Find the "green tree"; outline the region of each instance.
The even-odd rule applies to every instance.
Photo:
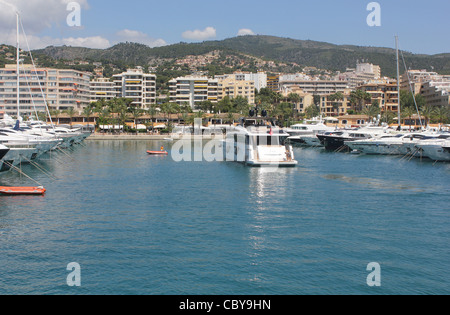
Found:
[[[83,109],[83,114],[87,121],[88,125],[87,125],[89,129],[89,123],[90,117],[93,115],[94,111],[94,106],[95,105],[91,104],[87,106]]]
[[[229,96],[225,96],[223,99],[218,102],[217,106],[218,110],[222,113],[227,113],[232,112],[233,105]]]
[[[438,123],[443,124],[449,121],[450,119],[450,110],[445,106],[437,106],[434,112],[434,116]]]
[[[397,114],[395,112],[389,111],[385,111],[381,118],[382,122],[384,122],[389,125],[393,123],[394,119],[397,118]]]
[[[339,115],[339,109],[342,105],[342,102],[344,99],[345,98],[343,93],[339,92],[338,92],[334,94],[333,94],[328,97],[328,99],[332,101],[333,110],[336,115]]]
[[[292,103],[297,107],[297,106],[300,102],[301,98],[297,93],[289,93],[288,98],[287,96],[288,101]]]
[[[72,128],[73,117],[74,117],[76,113],[73,107],[71,107],[64,111],[64,113],[65,113],[69,116],[70,120],[70,125]]]
[[[137,133],[138,133],[137,124],[138,119],[143,116],[143,115],[145,111],[142,109],[136,106],[133,106],[129,108],[128,111],[133,119],[136,132]]]
[[[416,94],[414,97],[412,93],[407,91],[401,90],[400,93],[400,98],[402,109],[408,107],[416,108],[416,104],[417,102],[417,106],[420,110],[424,105],[425,107],[425,101],[424,97],[420,94]]]
[[[371,101],[371,95],[368,93],[359,89],[350,93],[350,102],[353,106],[355,111],[361,113],[367,103],[367,102]]]
[[[237,96],[237,97],[231,100],[232,106],[232,112],[234,113],[238,113],[243,114],[249,111],[249,106],[248,99],[242,96]]]
[[[56,119],[56,124],[59,124],[59,118],[61,114],[61,111],[56,109],[54,110],[50,110],[50,115],[51,117],[55,117]]]
[[[153,134],[154,128],[154,119],[157,112],[156,107],[156,105],[154,104],[150,104],[148,110],[148,112],[151,118],[151,122],[152,132]]]
[[[363,114],[369,117],[369,121],[372,121],[372,118],[377,117],[379,113],[380,115],[381,110],[377,101],[374,101],[373,104],[368,107],[364,108],[362,112]]]
[[[320,116],[320,110],[318,106],[314,104],[311,105],[305,109],[305,113],[307,118],[313,118],[318,116],[319,114]]]
[[[272,110],[272,115],[275,116],[285,125],[288,120],[293,116],[293,107],[291,103],[287,102],[282,102],[282,103],[274,107],[273,112]]]
[[[199,110],[207,112],[212,112],[214,107],[213,103],[211,101],[208,100],[200,102],[198,106],[196,106]]]
[[[413,107],[407,107],[403,109],[401,113],[403,118],[408,120],[409,122],[409,124],[408,124],[411,130],[412,122],[412,118],[416,111]]]
[[[429,105],[424,105],[421,110],[420,112],[421,114],[424,118],[425,122],[425,126],[427,126],[430,122],[430,120],[433,115],[434,110],[433,106]]]
[[[102,125],[110,125],[111,113],[108,107],[104,107],[98,112],[99,116],[99,118],[97,121],[97,128],[101,127],[99,126]]]

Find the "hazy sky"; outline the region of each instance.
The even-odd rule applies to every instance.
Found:
[[[450,0],[377,0],[381,8],[381,26],[369,27],[366,20],[371,12],[366,9],[371,0],[279,0],[275,1],[233,0],[222,1],[212,0],[172,0],[168,1],[138,0],[80,0],[76,1],[64,0],[0,0],[0,42],[11,44],[15,42],[15,17],[12,5],[19,9],[31,48],[40,48],[50,45],[67,45],[106,48],[122,41],[140,42],[153,47],[181,42],[196,42],[206,40],[220,40],[238,35],[257,34],[323,41],[338,44],[348,44],[366,46],[394,47],[394,35],[399,34],[401,48],[416,53],[436,54],[450,51]],[[68,2],[79,2],[81,9],[81,27],[68,27],[66,20],[69,13],[66,9]]]

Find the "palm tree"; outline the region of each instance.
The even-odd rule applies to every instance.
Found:
[[[298,104],[299,104],[301,99],[300,95],[299,95],[296,93],[290,93],[287,98],[289,102],[292,102],[296,110],[298,108]]]
[[[86,118],[88,123],[88,129],[89,127],[89,122],[90,118],[92,115],[94,111],[94,110],[93,106],[90,105],[86,107],[83,110],[83,114]]]
[[[274,92],[273,96],[272,97],[274,103],[276,104],[280,103],[280,102],[283,98],[283,96],[279,93],[278,92]]]
[[[411,130],[412,121],[412,117],[416,112],[414,108],[412,107],[405,107],[402,112],[402,116],[406,119],[409,119],[409,129]]]
[[[37,115],[38,117],[36,118],[40,121],[42,121],[47,122],[48,118],[47,112],[38,112]]]
[[[340,92],[338,92],[336,93],[331,95],[327,98],[333,102],[333,111],[337,112],[337,115],[339,115],[339,108],[341,105],[341,103],[344,99],[344,94]]]
[[[311,105],[305,109],[305,111],[307,118],[312,118],[318,116],[320,113],[319,107],[317,105],[313,104]]]
[[[383,121],[389,125],[392,123],[397,116],[398,115],[394,112],[390,111],[385,111],[384,115],[382,117],[382,121]]]
[[[120,106],[118,112],[117,111],[118,117],[119,126],[121,126],[124,128],[125,128],[127,117],[128,119],[128,109],[125,105],[121,105],[123,106]]]
[[[130,112],[132,117],[134,121],[135,131],[136,129],[136,134],[138,133],[137,124],[137,120],[144,114],[144,110],[136,106],[134,107],[130,107],[129,112]]]
[[[243,114],[244,112],[248,112],[249,108],[249,106],[248,99],[244,97],[240,96],[238,96],[232,100],[232,112]]]
[[[230,127],[234,122],[234,114],[232,113],[228,113],[227,118],[227,120],[229,121]]]
[[[380,112],[381,111],[379,106],[377,102],[376,104],[375,101],[372,105],[364,109],[362,113],[367,116],[369,117],[369,121],[372,121],[372,118],[377,116]]]
[[[59,124],[59,116],[61,115],[61,111],[56,109],[55,110],[51,110],[50,112],[50,116],[53,117],[57,118],[56,119],[56,124]]]
[[[63,111],[69,116],[70,120],[70,125],[72,128],[73,117],[74,117],[76,113],[73,107],[68,108],[66,111]]]
[[[109,125],[110,122],[109,122],[111,115],[111,113],[108,107],[105,107],[98,112],[99,116],[99,118],[97,122],[97,128],[99,128],[101,124],[105,125]]]
[[[421,114],[424,117],[425,121],[425,126],[426,126],[430,123],[430,119],[433,115],[434,109],[431,105],[426,105],[422,107]]]
[[[448,108],[444,106],[440,106],[435,109],[434,114],[436,119],[440,124],[444,124],[445,122],[449,120],[449,118],[450,112]]]
[[[354,106],[356,112],[362,112],[363,108],[366,103],[367,102],[371,100],[371,95],[368,93],[364,91],[357,89],[359,90],[353,91],[350,94],[350,100],[351,104]]]

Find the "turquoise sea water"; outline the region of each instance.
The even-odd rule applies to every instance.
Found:
[[[327,153],[319,149],[294,149],[299,163],[298,168],[273,170],[248,168],[238,164],[219,162],[174,162],[170,157],[151,157],[144,152],[149,149],[156,150],[163,144],[170,150],[170,145],[159,142],[85,142],[70,153],[71,160],[60,152],[55,158],[40,163],[59,180],[50,179],[31,166],[24,166],[24,171],[49,189],[44,197],[0,197],[0,294],[226,294],[277,295],[320,294],[450,294],[450,242],[450,165],[401,158]],[[68,287],[66,265],[76,261],[81,267],[81,287]],[[365,281],[369,273],[366,268],[371,261],[381,265],[381,287],[369,287]],[[0,177],[0,183],[10,185],[34,185],[17,174],[11,173]]]

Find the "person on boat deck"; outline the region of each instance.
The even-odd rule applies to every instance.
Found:
[[[161,146],[161,151],[164,151],[164,146]]]

